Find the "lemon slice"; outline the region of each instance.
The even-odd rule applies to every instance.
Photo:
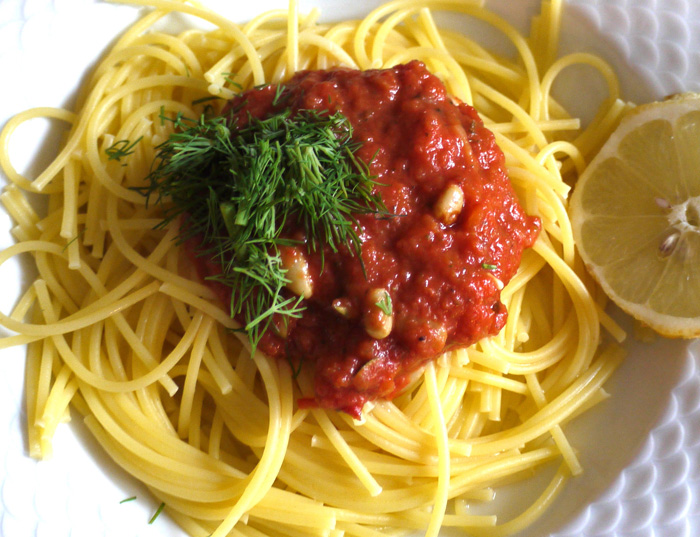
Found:
[[[579,179],[570,201],[570,212],[575,240],[586,266],[611,299],[622,309],[663,335],[671,337],[695,337],[700,335],[700,94],[684,94],[665,101],[639,106],[625,118]]]

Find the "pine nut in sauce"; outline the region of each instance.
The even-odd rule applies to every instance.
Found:
[[[462,190],[458,185],[450,184],[442,193],[433,207],[434,216],[444,224],[449,225],[453,224],[457,219],[463,208],[464,204],[464,194]]]
[[[286,277],[290,282],[285,286],[295,294],[308,299],[313,295],[313,284],[310,273],[308,261],[305,255],[297,247],[284,247],[280,249],[283,267],[287,270]]]
[[[363,324],[368,334],[375,339],[383,339],[389,336],[393,327],[393,314],[390,308],[390,296],[388,291],[383,288],[372,288],[367,293],[363,318]],[[385,304],[388,304],[389,310]]]

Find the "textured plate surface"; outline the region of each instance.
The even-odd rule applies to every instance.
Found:
[[[652,344],[630,343],[628,360],[607,386],[613,397],[567,429],[586,469],[584,475],[571,482],[552,509],[527,533],[527,537],[694,537],[700,534],[700,343],[658,340]],[[149,526],[148,521],[158,507],[143,488],[114,467],[77,421],[58,430],[53,460],[37,463],[26,456],[22,399],[23,353],[20,348],[0,351],[0,537],[182,536],[182,532],[163,515]],[[137,9],[87,0],[0,0],[0,71],[2,75],[0,125],[15,113],[32,106],[69,106],[78,82],[109,42],[138,15]],[[564,12],[562,51],[590,51],[604,56],[620,74],[623,96],[639,103],[681,91],[700,91],[700,2],[689,0],[568,0]],[[16,134],[11,147],[15,165],[30,175],[51,157],[46,148],[55,147],[55,128],[36,120]],[[602,92],[600,81],[576,71],[561,81],[562,99],[585,118]],[[328,17],[360,16],[378,4],[379,0],[302,0],[302,10],[316,5]],[[523,32],[539,6],[537,0],[485,0]],[[17,262],[0,267],[0,308],[6,313],[29,274]],[[283,0],[260,0],[234,10],[226,0],[210,0],[206,2],[235,19],[244,20],[256,12],[285,4]],[[10,244],[10,219],[0,212],[0,249]],[[524,495],[518,488],[502,493],[515,507]],[[138,499],[121,505],[119,501],[134,496]]]

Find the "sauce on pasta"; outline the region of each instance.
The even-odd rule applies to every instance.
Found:
[[[565,205],[570,185],[627,109],[613,73],[599,58],[582,52],[556,59],[563,1],[544,0],[527,39],[494,13],[469,0],[398,0],[379,6],[362,20],[319,23],[317,12],[299,13],[296,1],[240,25],[196,3],[167,0],[127,0],[152,9],[121,35],[80,87],[74,111],[41,107],[17,114],[0,132],[0,166],[10,182],[0,200],[17,225],[11,230],[17,242],[0,253],[0,265],[17,256],[33,256],[38,274],[11,312],[0,312],[0,324],[13,334],[0,340],[0,347],[27,345],[26,392],[27,443],[31,457],[50,458],[55,430],[70,417],[79,418],[115,464],[147,486],[169,516],[194,537],[309,535],[361,537],[413,533],[436,537],[443,531],[493,537],[528,532],[535,518],[546,511],[569,478],[584,470],[565,432],[569,420],[607,397],[602,387],[623,358],[619,345],[600,345],[604,329],[620,342],[625,334],[604,314],[604,299],[577,258]],[[414,88],[438,97],[440,112],[417,100],[404,99],[405,112],[388,121],[390,103],[364,102],[366,114],[385,114],[385,130],[363,135],[363,149],[378,175],[396,167],[411,172],[382,189],[390,210],[408,215],[379,222],[367,217],[364,259],[369,268],[367,280],[353,278],[360,298],[364,286],[392,291],[392,308],[446,325],[440,311],[453,308],[442,282],[450,281],[448,240],[472,252],[474,264],[462,267],[485,292],[465,291],[486,313],[479,322],[441,329],[421,351],[423,328],[404,327],[407,349],[417,345],[415,362],[404,371],[365,371],[376,393],[393,393],[401,375],[425,359],[423,371],[400,395],[364,406],[361,420],[319,406],[310,367],[294,373],[284,360],[250,352],[220,298],[197,278],[193,266],[177,245],[179,225],[162,226],[163,208],[137,193],[149,173],[159,144],[174,132],[164,116],[200,117],[204,101],[218,110],[241,90],[288,83],[296,71],[307,71],[294,84],[315,86],[302,99],[317,95],[316,110],[339,101],[362,134],[362,114],[349,97],[369,90],[370,78],[338,93],[332,84],[359,71],[370,72],[378,94],[387,95],[401,69],[414,70]],[[57,157],[35,179],[24,176],[12,166],[9,142],[18,126],[35,118],[51,118],[71,125]],[[589,126],[582,129],[549,92],[561,71],[575,64],[593,65],[604,76],[610,94]],[[310,310],[335,320],[353,304],[329,302],[351,294],[341,279],[359,268],[350,256],[347,267],[311,272]],[[445,11],[451,21],[467,15],[487,24],[513,45],[514,59],[494,55],[465,33],[440,27],[432,11]],[[529,506],[514,514],[494,500],[494,490],[554,460],[560,467],[543,490],[526,485]],[[438,222],[454,212],[450,196],[437,216],[432,210],[449,183],[460,187],[465,198],[461,215],[482,219],[494,237],[487,249],[473,233],[457,234],[464,222]],[[413,272],[432,271],[420,293],[440,300],[412,301],[417,286],[402,288],[392,260],[419,249]],[[203,19],[210,29],[167,34],[167,17],[185,14]],[[480,154],[475,191],[463,184],[458,153]],[[508,208],[492,226],[475,193],[486,192]],[[489,134],[471,108],[445,100],[444,90],[410,61],[419,59],[446,85],[447,93],[478,109]],[[502,172],[503,165],[526,212],[539,218],[540,229],[516,207]],[[384,226],[407,227],[384,256]],[[356,411],[360,404],[341,395],[322,404]],[[420,144],[426,152],[411,151],[410,143],[426,132],[414,126],[434,120]],[[512,275],[520,251],[534,239],[500,297],[494,291]],[[502,330],[467,347],[456,343],[494,332],[505,321]],[[320,369],[335,389],[334,372],[319,361]],[[410,110],[411,105],[424,106],[423,123]],[[450,172],[433,179],[432,169],[438,164]],[[45,198],[45,211],[36,211],[35,197]],[[431,152],[438,140],[450,150]],[[373,154],[380,145],[396,152]],[[437,360],[424,358],[445,347]],[[326,305],[312,306],[325,295]]]
[[[450,99],[442,82],[416,61],[382,70],[342,70],[302,71],[280,86],[270,85],[245,92],[228,103],[234,129],[253,118],[262,119],[285,110],[313,110],[326,114],[342,113],[353,127],[353,138],[361,144],[356,156],[368,165],[389,214],[354,214],[362,242],[360,259],[351,248],[312,250],[303,244],[282,248],[282,259],[290,266],[303,264],[297,292],[306,294],[301,317],[289,319],[283,329],[266,331],[259,347],[273,357],[289,360],[294,366],[315,365],[315,398],[302,400],[302,406],[319,406],[342,410],[359,419],[364,403],[379,397],[392,398],[404,388],[421,366],[447,349],[471,344],[483,337],[496,334],[505,324],[507,312],[499,298],[501,289],[517,271],[523,249],[532,245],[539,229],[539,219],[525,215],[507,178],[503,154],[473,107]],[[188,248],[201,276],[215,286],[225,305],[236,290],[211,280],[222,267],[197,255],[196,247]],[[292,218],[283,233],[289,238],[305,243],[303,224]]]

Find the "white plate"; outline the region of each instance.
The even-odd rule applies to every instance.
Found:
[[[700,343],[658,340],[655,344],[631,343],[627,360],[608,386],[612,399],[579,420],[568,430],[580,452],[585,474],[571,482],[555,505],[528,533],[526,537],[563,536],[636,537],[693,537],[700,534]],[[147,524],[157,506],[142,486],[125,476],[108,461],[78,422],[61,428],[56,436],[54,460],[38,463],[25,456],[22,399],[23,353],[19,348],[0,352],[0,537],[179,536],[183,534],[163,515],[151,525]],[[31,106],[70,106],[74,89],[81,77],[118,32],[137,17],[135,8],[78,0],[0,0],[0,125],[13,114]],[[684,90],[700,91],[700,2],[686,0],[569,0],[564,11],[563,51],[584,50],[600,54],[613,64],[622,79],[623,96],[639,103]],[[32,173],[51,157],[36,151],[53,143],[54,134],[38,125],[19,133],[12,147],[17,166]],[[576,110],[585,116],[602,90],[598,80],[584,71],[575,73],[560,87]],[[317,5],[327,17],[360,16],[380,2],[376,0],[302,0],[302,9]],[[538,8],[538,0],[487,0],[487,4],[525,31]],[[10,265],[0,268],[0,306],[6,313],[17,293],[18,284],[29,280],[18,265]],[[227,0],[208,0],[210,4],[240,21],[263,9],[284,4],[284,0],[259,0],[235,11]],[[10,244],[8,216],[0,213],[0,248]],[[139,499],[122,505],[120,500],[136,495]]]

